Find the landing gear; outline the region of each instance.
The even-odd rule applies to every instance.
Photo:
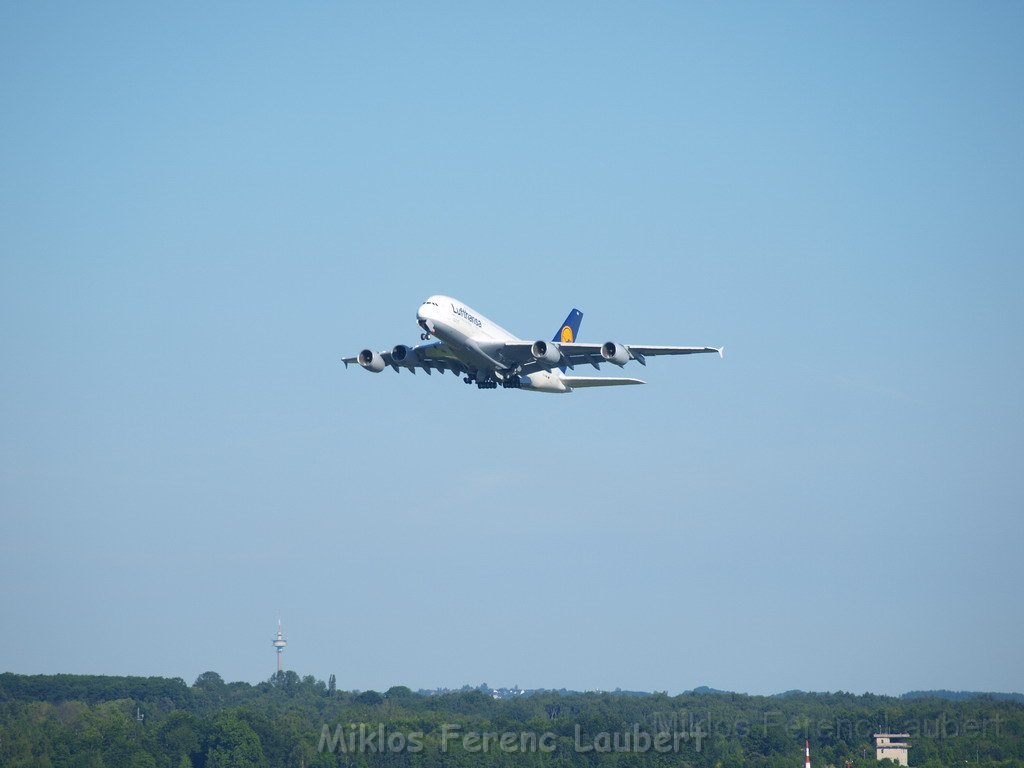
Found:
[[[430,338],[430,334],[426,333],[422,333],[420,334],[420,338],[423,342],[424,341],[428,340]]]
[[[469,384],[475,383],[479,389],[496,389],[499,384],[504,388],[508,389],[511,388],[516,389],[521,388],[521,376],[517,374],[505,373],[501,375],[500,381],[496,378],[489,376],[486,378],[479,378],[484,374],[474,373],[470,373],[463,378],[464,383]]]

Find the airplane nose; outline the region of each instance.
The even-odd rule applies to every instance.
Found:
[[[423,329],[426,334],[433,334],[434,330],[434,325],[430,318],[429,306],[424,305],[419,308],[416,313],[417,319],[417,324]]]

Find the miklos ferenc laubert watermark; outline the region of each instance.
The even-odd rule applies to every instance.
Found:
[[[614,752],[643,753],[679,753],[686,744],[699,752],[707,735],[698,724],[685,731],[651,733],[637,724],[624,731],[603,731],[592,735],[584,734],[580,725],[575,725],[571,741],[552,732],[518,731],[468,731],[456,724],[443,724],[429,742],[423,731],[388,731],[383,724],[372,725],[351,723],[346,727],[338,724],[332,733],[329,724],[322,725],[318,752],[353,754],[416,753],[435,748],[443,754],[456,750],[467,753],[552,753],[561,747],[569,748],[578,753],[610,753]]]

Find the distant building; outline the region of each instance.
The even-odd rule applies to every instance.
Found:
[[[876,751],[876,760],[888,759],[902,766],[908,766],[908,752],[910,745],[906,741],[910,735],[906,733],[878,733],[874,735]]]

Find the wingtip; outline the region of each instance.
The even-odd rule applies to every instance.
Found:
[[[724,351],[725,347],[723,346],[717,349],[720,358],[724,358]]]

